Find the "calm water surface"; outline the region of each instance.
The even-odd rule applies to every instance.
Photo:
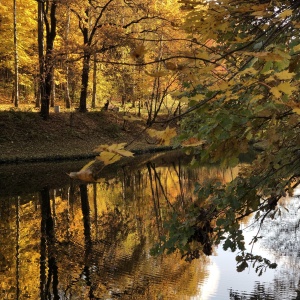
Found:
[[[83,166],[84,162],[30,165],[0,166],[0,299],[177,299],[220,299],[300,299],[299,286],[300,275],[299,212],[300,204],[297,196],[282,202],[281,215],[272,220],[266,220],[261,230],[261,235],[266,235],[252,251],[278,263],[277,270],[266,270],[260,278],[251,267],[240,274],[236,272],[235,253],[223,251],[221,246],[214,248],[214,255],[210,257],[203,257],[190,263],[181,260],[178,254],[154,257],[148,253],[162,231],[163,221],[171,207],[178,203],[183,207],[194,200],[193,187],[195,181],[201,181],[208,178],[221,178],[225,181],[231,179],[235,170],[221,170],[217,168],[204,168],[192,169],[185,167],[186,162],[184,158],[167,154],[167,156],[160,155],[155,159],[146,156],[141,158],[131,166],[125,168],[107,169],[97,183],[86,183],[72,180],[65,174],[71,171],[77,171]],[[242,224],[248,244],[259,228],[259,224],[252,225],[251,219],[246,224]],[[299,189],[295,195],[300,195]]]

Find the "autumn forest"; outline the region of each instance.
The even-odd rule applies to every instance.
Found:
[[[260,225],[269,217],[273,219],[282,213],[278,204],[285,197],[292,197],[300,181],[300,37],[300,2],[296,0],[219,0],[89,0],[85,1],[53,0],[38,1],[4,0],[0,3],[0,109],[21,113],[25,110],[40,117],[42,122],[51,124],[54,106],[58,106],[74,116],[82,116],[94,111],[114,110],[132,127],[137,121],[157,141],[155,147],[163,143],[190,156],[189,167],[210,166],[238,170],[230,180],[208,177],[200,181],[193,179],[193,202],[182,201],[178,218],[165,216],[164,234],[151,251],[153,255],[178,252],[188,261],[211,254],[213,246],[223,243],[225,249],[242,251],[237,261],[239,271],[247,269],[249,261],[256,260],[267,268],[276,267],[271,261],[246,253],[243,233],[240,229],[240,222],[251,215]],[[126,142],[101,145],[97,148],[105,158],[102,162],[117,163],[126,156],[131,158],[132,152],[125,150]],[[90,174],[82,180],[92,181]],[[160,131],[152,127],[159,124]],[[251,243],[258,242],[256,236]]]
[[[21,103],[32,103],[41,108],[42,118],[48,118],[49,107],[61,102],[67,108],[73,106],[78,107],[81,112],[104,104],[110,99],[116,106],[127,103],[145,105],[155,102],[159,107],[168,93],[181,90],[184,73],[179,74],[178,70],[183,69],[190,64],[184,57],[193,57],[196,43],[192,41],[181,27],[185,16],[184,4],[180,4],[176,1],[87,1],[76,4],[71,1],[50,1],[42,2],[30,1],[26,3],[6,3],[1,5],[1,33],[3,40],[1,48],[1,94],[4,99],[13,100],[16,107]],[[156,112],[149,112],[150,120]]]

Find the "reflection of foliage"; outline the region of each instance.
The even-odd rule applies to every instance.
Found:
[[[299,1],[281,1],[280,4],[271,2],[251,1],[247,4],[236,1],[224,0],[221,6],[218,1],[196,2],[191,5],[189,0],[181,2],[189,6],[189,12],[187,16],[185,26],[199,44],[206,45],[198,54],[200,70],[192,85],[187,79],[185,94],[190,99],[190,109],[187,114],[193,112],[183,123],[181,141],[197,140],[205,142],[200,155],[199,163],[216,163],[226,167],[233,167],[241,164],[241,156],[252,150],[252,145],[259,149],[251,163],[242,167],[237,177],[229,182],[207,182],[195,187],[201,205],[212,205],[215,211],[212,218],[205,217],[203,221],[207,220],[214,229],[211,239],[214,244],[223,243],[225,249],[245,251],[244,238],[238,222],[255,211],[257,222],[263,222],[268,215],[273,215],[279,199],[287,195],[291,196],[295,187],[299,184],[299,167],[300,163],[299,146],[300,123],[298,94],[299,94],[299,28],[298,19],[300,10]],[[185,232],[193,236],[192,228],[198,224],[195,218],[188,209],[175,226],[164,245],[170,246],[167,241],[173,241],[172,245],[180,250],[189,251],[173,238],[185,227]],[[183,242],[190,240],[185,233]],[[197,206],[194,213],[201,212]],[[254,258],[246,255],[247,260]],[[240,269],[247,264],[243,263]]]
[[[100,226],[102,231],[102,239],[108,241],[113,242],[117,242],[124,241],[127,237],[131,230],[130,231],[131,225],[130,227],[131,219],[127,211],[122,211],[117,207],[114,208],[114,209],[102,214],[103,215],[99,216],[98,222],[98,226]]]
[[[179,250],[184,258],[189,261],[200,257],[201,251],[207,255],[212,255],[212,243],[213,229],[211,223],[211,221],[214,215],[214,210],[210,207],[197,207],[194,203],[181,218],[177,213],[172,213],[170,219],[164,223],[164,227],[166,235],[161,237],[161,242],[152,249],[152,254],[158,254],[164,252],[165,250],[169,253]]]
[[[281,195],[273,195],[266,198],[259,192],[263,186],[263,178],[258,175],[255,179],[238,176],[230,182],[226,184],[216,180],[212,181],[207,180],[202,184],[197,184],[195,189],[198,199],[191,205],[183,210],[180,214],[176,213],[172,213],[171,217],[165,224],[166,235],[161,237],[160,243],[156,245],[152,252],[154,254],[162,253],[165,249],[168,253],[178,250],[181,252],[182,256],[189,260],[200,257],[201,253],[211,255],[213,244],[217,245],[222,242],[225,250],[229,249],[232,251],[241,250],[242,254],[237,257],[238,264],[237,269],[241,271],[248,267],[248,262],[251,263],[260,276],[267,267],[275,268],[276,264],[272,263],[267,259],[244,252],[245,251],[244,238],[243,232],[240,228],[239,221],[252,213],[256,212],[255,220],[262,223],[267,216],[274,212]],[[259,239],[256,235],[251,242],[254,243]]]
[[[248,253],[242,252],[240,255],[236,256],[236,260],[238,263],[237,267],[237,271],[240,272],[244,271],[250,265],[247,263],[251,262],[253,268],[255,268],[255,272],[260,276],[267,268],[273,269],[277,267],[277,263],[271,263],[270,260],[269,260],[258,255],[253,255],[252,253]]]

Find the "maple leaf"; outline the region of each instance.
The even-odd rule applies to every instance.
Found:
[[[124,149],[124,147],[128,144],[126,143],[121,143],[117,144],[107,145],[108,144],[100,145],[94,149],[94,152],[101,152],[99,156],[96,157],[96,159],[101,161],[105,164],[103,165],[108,165],[113,163],[119,160],[123,157],[132,157],[134,154],[130,151]]]
[[[277,87],[272,87],[270,90],[270,91],[275,97],[275,98],[279,99],[282,95],[282,94]]]
[[[289,82],[283,82],[279,84],[278,87],[279,90],[288,95],[291,95],[295,90],[296,92],[297,88],[292,86],[291,85]]]
[[[101,161],[106,165],[112,164],[121,159],[121,155],[115,153],[104,151],[102,152],[101,152],[99,156],[96,156],[96,159]]]
[[[161,131],[156,130],[152,129],[148,129],[147,132],[150,136],[158,139],[159,140],[159,144],[170,145],[171,140],[177,135],[176,130],[175,128],[171,128],[168,126],[165,130]]]
[[[295,75],[295,73],[291,72],[287,71],[289,70],[285,70],[276,74],[275,75],[278,79],[283,80],[288,80],[292,79]]]

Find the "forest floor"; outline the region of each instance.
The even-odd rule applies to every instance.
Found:
[[[153,138],[149,137],[145,130],[145,120],[124,123],[123,117],[124,113],[111,111],[103,111],[82,113],[74,112],[67,112],[51,113],[49,120],[45,121],[40,118],[39,113],[30,111],[11,111],[0,111],[0,163],[4,163],[52,161],[78,159],[94,157],[98,154],[92,151],[99,145],[103,144],[126,143],[130,145],[125,149],[139,151],[146,151],[155,148],[159,146]],[[164,129],[163,125],[157,123],[156,129],[160,130]]]

